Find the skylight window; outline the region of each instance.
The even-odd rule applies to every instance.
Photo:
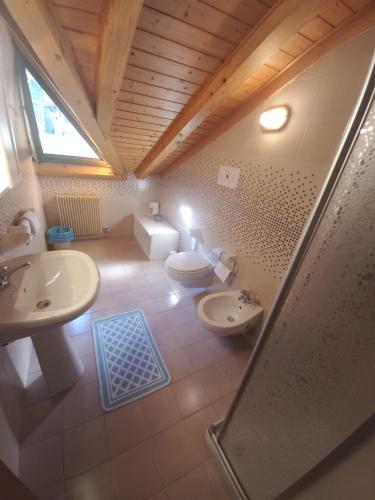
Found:
[[[38,160],[42,162],[55,162],[87,164],[95,164],[102,161],[95,150],[84,136],[51,97],[32,73],[25,66],[23,76],[23,85],[25,96],[26,107],[34,143],[37,152]]]

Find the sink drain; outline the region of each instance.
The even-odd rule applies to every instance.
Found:
[[[227,317],[228,322],[232,322],[231,323],[235,322],[235,318],[233,316],[229,315]]]
[[[39,301],[36,305],[38,309],[44,309],[48,307],[51,303],[50,301],[45,299],[46,300],[43,300]]]

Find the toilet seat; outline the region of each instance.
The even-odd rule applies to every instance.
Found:
[[[207,259],[206,259],[198,253],[193,251],[188,251],[186,252],[180,252],[170,256],[167,260],[166,264],[170,269],[176,273],[186,274],[190,274],[199,273],[206,270],[210,268],[210,264]]]
[[[212,278],[213,272],[212,266],[208,260],[197,252],[191,251],[186,252],[181,252],[170,256],[166,259],[165,266],[167,272],[170,277],[184,286],[190,288],[207,287],[210,283]]]

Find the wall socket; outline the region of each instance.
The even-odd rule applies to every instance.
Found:
[[[231,189],[236,189],[238,182],[240,174],[240,168],[222,165],[219,168],[217,182],[218,184]]]

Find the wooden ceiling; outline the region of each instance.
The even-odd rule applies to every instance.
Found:
[[[3,0],[12,16],[75,113],[81,118],[83,126],[105,155],[101,142],[111,150],[112,157],[107,159],[118,174],[121,163],[127,171],[135,170],[140,177],[169,168],[190,150],[196,150],[201,141],[237,109],[250,100],[308,53],[320,46],[340,30],[352,36],[374,24],[374,0],[143,0],[48,0],[14,0]],[[69,69],[50,68],[54,63],[39,42],[33,23],[40,15],[52,31],[53,24],[59,39],[54,38],[63,58],[69,57],[71,76],[79,79],[79,86],[84,94],[78,102],[58,73]],[[97,123],[84,123],[83,112],[88,113],[85,98]],[[32,8],[32,17],[29,21],[23,11]],[[69,102],[74,97],[77,104]],[[102,135],[96,129],[98,124]]]

